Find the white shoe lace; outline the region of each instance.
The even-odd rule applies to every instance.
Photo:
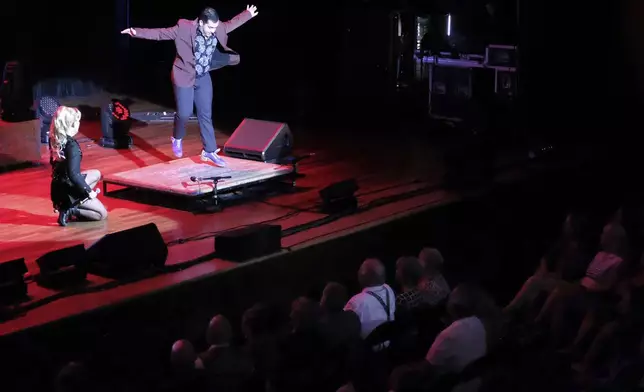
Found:
[[[219,151],[220,153],[220,148],[219,148],[212,153],[212,154],[216,156],[218,156]],[[202,156],[206,156],[204,155],[209,154],[204,150],[202,150]]]

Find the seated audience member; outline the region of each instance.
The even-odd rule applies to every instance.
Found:
[[[292,302],[290,317],[291,321],[291,330],[284,338],[280,345],[280,360],[276,374],[271,379],[271,385],[281,391],[296,391],[300,390],[319,391],[323,390],[325,366],[327,357],[326,352],[326,342],[320,330],[320,308],[317,302],[305,297],[300,297]]]
[[[353,296],[347,303],[344,309],[355,313],[359,318],[361,325],[361,338],[365,338],[377,327],[386,322],[394,320],[396,307],[395,299],[395,295],[390,286],[385,283],[386,279],[385,268],[383,264],[378,259],[367,259],[362,264],[358,272],[358,280],[363,290],[359,293]]]
[[[639,264],[636,271],[619,285],[619,292],[621,300],[616,307],[616,318],[602,327],[595,337],[580,363],[574,365],[575,370],[579,371],[584,378],[591,378],[594,369],[602,363],[601,359],[613,357],[625,348],[634,348],[642,337],[644,329],[644,253],[642,253]]]
[[[199,359],[210,381],[211,386],[216,390],[226,390],[231,391],[240,390],[244,385],[253,372],[253,367],[252,362],[249,357],[238,348],[232,345],[232,328],[228,319],[221,315],[217,315],[211,319],[206,332],[206,340],[209,345],[208,349],[199,355]]]
[[[173,367],[173,377],[172,381],[164,386],[164,390],[174,391],[187,390],[198,391],[205,390],[207,384],[202,369],[203,365],[197,355],[192,344],[186,340],[179,340],[172,345],[170,361]]]
[[[400,257],[396,263],[396,279],[401,288],[402,292],[397,295],[396,300],[396,305],[398,310],[409,311],[425,304],[430,305],[427,301],[429,297],[418,287],[423,277],[423,268],[419,261],[416,257]]]
[[[199,359],[191,342],[184,340],[179,340],[172,345],[171,354],[171,362],[176,372],[180,374],[183,373],[189,373],[195,369],[202,369],[203,365],[200,359]]]
[[[423,278],[419,286],[425,297],[425,302],[433,306],[438,304],[445,300],[450,295],[450,288],[448,283],[441,272],[442,267],[444,262],[442,254],[436,248],[423,248],[419,254],[418,258],[424,270]]]
[[[561,235],[552,248],[543,256],[535,273],[527,280],[511,302],[506,307],[503,311],[511,313],[524,310],[534,304],[539,294],[544,293],[550,294],[562,282],[575,282],[582,278],[591,258],[587,251],[588,242],[582,228],[585,222],[582,218],[569,214],[564,222]]]
[[[570,311],[576,311],[583,315],[583,320],[573,343],[573,347],[584,340],[595,325],[597,317],[602,316],[613,307],[610,296],[620,276],[625,254],[626,244],[626,234],[623,228],[618,224],[610,223],[604,227],[600,241],[602,250],[597,254],[588,267],[586,274],[579,283],[559,285],[549,297],[537,317],[536,321],[540,322],[550,318],[554,345],[561,344],[565,329],[570,323]]]
[[[443,373],[460,373],[466,366],[483,357],[487,354],[487,336],[484,321],[476,314],[480,312],[479,298],[483,291],[466,284],[461,284],[455,288],[448,298],[447,307],[448,314],[453,322],[439,334],[430,348],[425,359],[437,371]]]
[[[583,292],[595,293],[606,292],[613,288],[619,277],[626,250],[626,233],[621,225],[610,223],[604,227],[600,240],[601,250],[595,256],[586,270],[585,276],[578,281],[570,284],[562,284],[557,287],[550,296],[544,305],[537,320],[542,319],[549,310],[552,305],[559,299],[567,295]]]
[[[90,384],[90,378],[86,367],[84,364],[77,362],[70,362],[59,371],[55,381],[55,392],[85,392],[94,389],[95,386]]]
[[[242,319],[242,330],[246,343],[244,349],[246,353],[252,360],[255,371],[255,377],[258,383],[263,383],[274,372],[279,356],[278,349],[279,333],[276,326],[278,317],[274,308],[268,305],[259,302],[244,312]]]
[[[320,304],[321,306],[321,327],[325,334],[332,348],[339,348],[347,345],[360,338],[360,320],[354,312],[344,310],[343,307],[347,303],[348,297],[346,288],[341,284],[334,282],[330,282],[324,288]]]

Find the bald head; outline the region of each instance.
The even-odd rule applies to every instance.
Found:
[[[189,368],[194,367],[194,363],[197,358],[193,345],[189,341],[185,340],[178,340],[172,345],[171,354],[171,361],[174,366],[178,368]]]
[[[339,283],[335,282],[329,282],[325,287],[322,294],[321,302],[321,306],[328,312],[341,312],[348,299],[348,293],[346,287]]]
[[[221,315],[215,315],[210,321],[206,333],[206,340],[209,345],[215,345],[228,344],[232,339],[232,327],[229,321],[225,316]]]
[[[385,268],[381,261],[377,259],[371,258],[373,259],[368,259],[363,262],[358,272],[358,279],[362,287],[369,287],[378,286],[384,284],[386,280],[386,273]]]

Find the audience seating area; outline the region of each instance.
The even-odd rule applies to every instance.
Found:
[[[395,280],[387,281],[391,273],[379,259],[366,259],[355,274],[362,291],[350,292],[342,283],[328,282],[320,296],[306,295],[293,299],[288,315],[273,304],[260,302],[245,311],[241,320],[228,320],[225,315],[214,315],[208,325],[202,325],[204,336],[199,341],[179,340],[159,351],[166,353],[159,363],[165,363],[149,391],[384,391],[631,391],[643,387],[644,363],[644,260],[642,236],[644,232],[643,206],[620,208],[609,215],[583,211],[562,216],[562,228],[534,269],[511,300],[501,304],[493,287],[484,287],[474,279],[461,280],[450,272],[450,259],[444,259],[439,249],[420,249],[417,255],[403,255],[395,262]],[[111,371],[96,365],[101,361],[68,363],[55,377],[56,391],[100,390]],[[122,391],[128,381],[118,384]]]

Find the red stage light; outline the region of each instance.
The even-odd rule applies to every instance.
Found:
[[[130,119],[130,112],[128,108],[121,102],[117,100],[114,100],[112,104],[112,114],[116,120],[121,121],[126,121]]]

